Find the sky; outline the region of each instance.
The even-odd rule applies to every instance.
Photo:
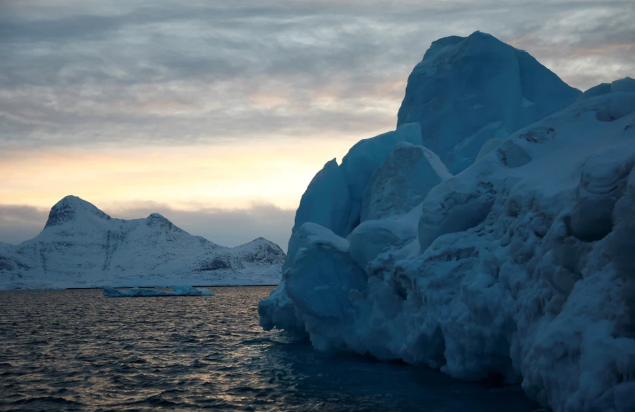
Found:
[[[403,98],[407,77],[433,40],[450,35],[466,36],[479,29],[521,49],[526,50],[570,85],[582,89],[627,76],[635,77],[635,2],[604,0],[445,0],[441,1],[281,0],[202,1],[196,0],[0,0],[0,242],[17,243],[35,237],[44,226],[49,208],[66,195],[73,194],[87,200],[115,218],[140,218],[157,211],[188,232],[231,247],[263,236],[286,248],[296,208],[311,178],[329,159],[340,159],[354,142],[395,128],[397,111]]]

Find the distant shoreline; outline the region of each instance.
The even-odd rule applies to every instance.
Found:
[[[29,291],[33,292],[38,291],[81,290],[103,290],[106,286],[102,287],[79,287],[59,288],[37,289],[0,289],[0,294],[1,292],[24,291]],[[236,287],[277,287],[277,284],[247,284],[243,285],[194,285],[191,287],[198,288],[213,288]],[[131,289],[136,287],[142,289],[163,289],[172,287],[170,286],[118,286],[114,289]]]
[[[279,285],[273,284],[250,284],[246,285],[194,285],[191,287],[198,288],[221,287],[276,287]],[[142,289],[168,288],[171,286],[118,286],[114,289],[129,289],[137,287],[137,288]],[[71,287],[73,288],[55,289],[39,289],[42,290],[100,290],[105,287],[88,287],[84,288],[80,287]],[[28,289],[31,290],[36,290],[34,289]]]

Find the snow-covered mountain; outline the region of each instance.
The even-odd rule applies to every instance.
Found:
[[[349,351],[439,368],[454,377],[473,380],[495,377],[521,384],[529,396],[557,412],[604,411],[635,411],[635,144],[635,80],[628,78],[595,87],[582,94],[569,88],[527,54],[512,48],[481,32],[466,38],[453,37],[436,41],[416,69],[417,88],[411,76],[396,130],[355,144],[340,165],[331,160],[311,181],[298,210],[280,285],[258,307],[264,329],[275,327],[308,334],[315,348],[326,351]],[[492,86],[492,79],[510,79],[510,88]],[[511,118],[496,117],[508,105]],[[522,111],[531,104],[533,120]],[[457,163],[457,148],[462,148],[461,162]],[[454,177],[442,164],[449,161]],[[498,130],[478,138],[483,130]]]
[[[193,236],[184,231],[159,214],[154,213],[144,219],[127,220],[112,218],[91,204],[75,196],[67,196],[58,202],[51,210],[44,229],[38,236],[17,246],[0,243],[0,289],[112,286],[222,285],[231,284],[277,284],[285,254],[277,245],[263,238],[232,248],[220,246],[199,236]]]

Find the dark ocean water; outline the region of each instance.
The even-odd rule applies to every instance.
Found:
[[[264,332],[258,325],[257,302],[269,294],[270,287],[213,288],[215,297],[104,298],[100,290],[32,291],[0,292],[0,410],[180,410],[205,409],[229,411],[344,411],[513,412],[533,411],[539,407],[527,399],[518,387],[499,387],[456,381],[437,371],[396,363],[382,363],[367,357],[315,353],[308,342],[295,339],[280,332]]]

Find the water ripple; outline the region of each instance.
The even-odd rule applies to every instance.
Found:
[[[496,387],[455,381],[437,371],[395,363],[382,363],[369,358],[349,355],[328,355],[315,352],[308,342],[296,340],[280,332],[264,332],[259,328],[256,307],[257,301],[268,295],[270,287],[243,287],[239,288],[214,288],[215,297],[187,297],[120,299],[107,299],[97,290],[44,291],[36,294],[26,291],[0,292],[0,410],[59,410],[70,411],[171,410],[208,409],[224,411],[420,411],[528,412],[536,408],[517,387]]]

